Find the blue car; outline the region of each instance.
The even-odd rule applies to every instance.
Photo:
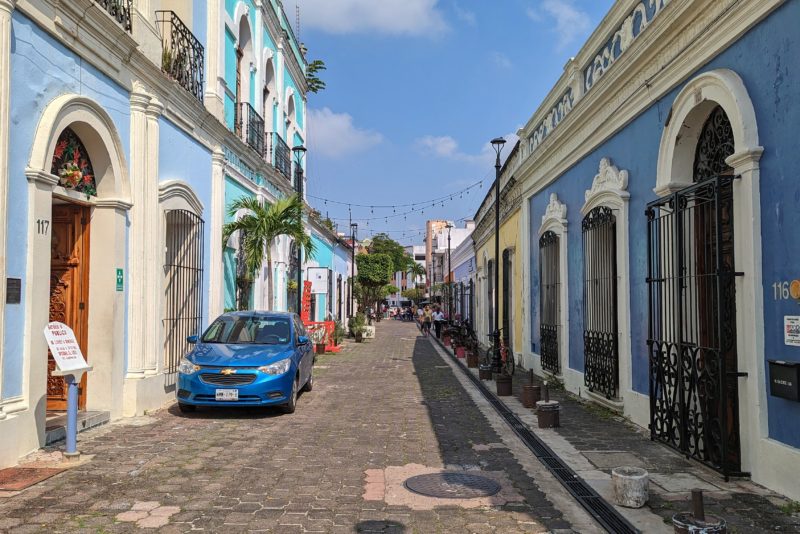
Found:
[[[187,340],[196,345],[180,362],[178,369],[177,392],[178,406],[182,412],[192,411],[198,406],[279,406],[285,414],[295,412],[297,395],[300,390],[309,391],[313,388],[313,368],[315,356],[303,325],[296,313],[244,311],[223,314],[212,323],[201,337],[191,336]]]

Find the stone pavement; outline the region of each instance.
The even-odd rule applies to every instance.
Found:
[[[81,434],[79,446],[89,461],[19,493],[0,496],[0,532],[130,532],[146,530],[164,532],[392,532],[396,533],[598,531],[558,484],[543,474],[537,460],[525,457],[487,407],[476,403],[445,361],[411,324],[389,321],[378,324],[376,340],[362,344],[348,344],[340,354],[319,357],[314,390],[300,397],[296,414],[283,416],[272,410],[203,410],[184,416],[173,406],[144,417],[127,419]],[[484,474],[503,485],[501,493],[487,501],[439,501],[413,495],[401,486],[405,477],[445,469]]]
[[[800,503],[795,503],[746,479],[725,481],[721,475],[696,462],[688,460],[667,446],[650,440],[648,431],[633,424],[617,414],[597,405],[578,398],[559,387],[550,390],[550,399],[559,401],[561,406],[561,427],[554,430],[538,430],[531,410],[524,408],[521,403],[522,386],[528,383],[528,372],[518,369],[513,380],[513,397],[500,397],[507,405],[520,416],[563,458],[600,493],[610,499],[610,473],[613,468],[624,465],[643,467],[651,474],[650,499],[645,509],[657,514],[665,524],[670,525],[672,514],[689,510],[689,493],[692,488],[703,488],[707,514],[721,516],[727,521],[729,533],[782,532],[800,532]],[[588,479],[592,472],[603,472],[604,481]],[[535,377],[534,384],[542,385],[541,377]],[[630,510],[617,508],[624,513],[631,514]]]

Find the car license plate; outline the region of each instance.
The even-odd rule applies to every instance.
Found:
[[[238,401],[238,389],[216,389],[216,401]]]

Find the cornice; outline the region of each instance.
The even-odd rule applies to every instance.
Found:
[[[10,13],[14,11],[16,2],[16,0],[0,0],[0,11],[3,11],[10,14]]]
[[[58,185],[59,181],[58,177],[49,173],[30,168],[26,168],[24,172],[28,181],[32,183],[36,183],[52,188]]]
[[[618,58],[614,65],[575,106],[572,111],[563,121],[522,164],[515,175],[524,183],[523,196],[528,197],[557,179],[567,170],[618,132],[633,119],[695,72],[711,59],[736,41],[739,37],[782,4],[786,0],[765,0],[757,2],[741,2],[737,0],[671,0],[669,16],[658,17],[650,25],[645,35],[633,42],[625,54]]]

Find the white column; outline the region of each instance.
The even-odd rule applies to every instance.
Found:
[[[224,223],[224,215],[226,207],[224,206],[225,190],[225,174],[224,169],[225,163],[224,152],[217,146],[212,155],[211,190],[210,225],[210,248],[209,297],[209,317],[206,319],[210,322],[224,311],[223,247],[222,242],[222,227]]]
[[[224,64],[224,32],[225,25],[223,16],[224,12],[223,0],[209,0],[207,7],[206,55],[205,59],[206,63],[206,85],[204,95],[204,102],[207,109],[220,121],[224,123],[224,90],[220,81],[223,74]]]
[[[143,213],[145,219],[141,227],[145,233],[143,254],[146,263],[145,285],[148,289],[149,293],[145,301],[147,305],[144,325],[146,332],[145,374],[149,375],[157,373],[163,352],[162,337],[162,316],[161,307],[164,295],[161,269],[164,258],[164,242],[162,230],[162,216],[159,205],[159,120],[164,108],[163,104],[154,97],[146,108],[147,135],[146,140],[147,165],[144,186],[145,199]]]
[[[129,278],[130,282],[128,315],[129,321],[128,344],[128,361],[127,378],[139,378],[145,375],[145,355],[148,349],[146,340],[147,332],[147,299],[149,288],[146,280],[147,270],[144,256],[146,232],[147,164],[147,110],[151,97],[140,82],[134,81],[131,94],[130,173],[132,207],[130,211],[130,221]]]
[[[9,172],[9,167],[10,99],[10,69],[11,37],[11,15],[15,7],[15,0],[0,0],[0,395],[2,391],[2,380],[4,356],[3,352],[4,332],[4,313],[6,294],[6,251],[7,229],[7,207]],[[0,406],[0,419],[6,418],[1,405]]]

